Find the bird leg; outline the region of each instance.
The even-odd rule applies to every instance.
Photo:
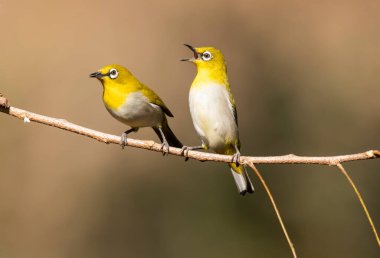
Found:
[[[240,165],[240,157],[241,155],[239,150],[237,146],[235,144],[234,148],[235,147],[236,152],[232,157],[232,163],[235,163],[237,167],[238,166]]]
[[[161,135],[162,139],[161,150],[163,154],[163,156],[167,155],[169,151],[169,143],[168,143],[162,130],[159,126],[158,129]]]
[[[137,132],[138,129],[136,128],[132,128],[122,133],[121,138],[121,146],[123,150],[126,145],[127,147],[127,137],[129,133],[133,132]]]
[[[182,154],[185,158],[185,161],[188,161],[189,160],[188,153],[189,150],[195,150],[204,149],[204,147],[202,146],[183,146],[181,149],[181,156]]]

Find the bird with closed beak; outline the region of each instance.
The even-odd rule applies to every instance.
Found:
[[[158,136],[162,143],[161,149],[164,155],[169,152],[169,146],[181,148],[183,146],[169,127],[166,116],[173,117],[173,115],[158,95],[148,87],[139,81],[129,70],[122,66],[114,64],[105,66],[90,75],[90,77],[96,78],[103,84],[103,101],[106,108],[111,115],[119,121],[131,127],[130,129],[122,133],[121,140],[122,147],[126,146],[128,133],[137,132],[139,128],[146,127],[152,127],[155,132]]]
[[[238,129],[237,113],[234,99],[231,92],[228,80],[225,60],[221,51],[213,47],[203,47],[195,48],[189,45],[185,44],[193,53],[193,58],[183,59],[180,61],[189,61],[196,65],[197,69],[197,74],[191,85],[189,96],[189,103],[192,120],[196,131],[201,140],[202,146],[183,146],[183,152],[186,157],[187,150],[202,149],[210,149],[219,154],[234,155],[229,166],[238,189],[239,193],[244,196],[247,193],[253,193],[254,189],[246,170],[245,166],[239,164],[240,154],[240,143]]]

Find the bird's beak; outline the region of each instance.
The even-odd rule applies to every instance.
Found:
[[[194,56],[193,58],[186,59],[182,59],[179,61],[189,61],[193,62],[194,60],[198,59],[200,55],[199,54],[193,46],[187,44],[183,44],[187,47],[193,52]]]
[[[100,79],[104,76],[101,72],[93,72],[95,73],[91,73],[90,76],[90,77]]]

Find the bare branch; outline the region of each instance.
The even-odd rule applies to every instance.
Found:
[[[121,140],[119,136],[104,133],[97,131],[71,123],[63,119],[54,118],[30,112],[25,110],[10,106],[9,107],[5,98],[0,97],[0,111],[15,117],[21,119],[25,122],[33,121],[39,123],[51,126],[92,138],[105,143],[109,143],[120,144]],[[281,156],[255,157],[245,156],[240,156],[240,162],[243,164],[255,163],[253,164],[308,164],[335,165],[350,161],[363,160],[378,158],[380,157],[380,150],[370,150],[362,153],[336,156],[322,157],[313,157],[299,156],[292,154]],[[233,157],[229,155],[222,155],[191,150],[187,153],[189,158],[202,161],[212,161],[230,163]],[[150,140],[140,140],[128,138],[127,143],[128,146],[150,150],[152,151],[161,152],[161,145]],[[182,151],[178,148],[170,147],[169,152],[171,155],[182,156]]]
[[[256,174],[263,185],[269,197],[276,214],[284,234],[287,240],[289,246],[292,252],[294,258],[297,258],[297,255],[293,244],[289,236],[282,219],[276,204],[272,195],[261,174],[258,170],[254,165],[253,163],[248,163],[248,165],[255,173]]]
[[[350,176],[349,176],[347,172],[341,164],[337,164],[337,166],[342,173],[346,178],[347,179],[354,190],[359,200],[366,215],[372,230],[375,236],[378,245],[380,248],[380,242],[379,237],[377,233],[376,229],[370,215],[360,193],[354,183]]]
[[[318,164],[322,165],[337,166],[347,178],[357,194],[369,221],[378,243],[380,245],[377,233],[371,218],[359,193],[354,184],[344,169],[341,163],[352,161],[380,158],[380,150],[370,150],[362,153],[335,156],[315,157],[299,156],[292,154],[281,156],[253,157],[249,156],[240,156],[240,163],[250,166],[259,178],[268,194],[275,211],[288,242],[294,257],[297,257],[294,247],[289,237],[273,198],[265,182],[259,172],[253,164]],[[58,128],[92,138],[101,142],[107,143],[120,144],[122,139],[118,136],[104,133],[74,124],[62,119],[54,118],[30,112],[25,110],[10,106],[8,101],[0,92],[0,112],[10,115],[23,120],[25,122],[36,122]],[[187,154],[189,158],[201,161],[210,161],[231,163],[233,156],[216,154],[190,150]],[[140,140],[128,138],[127,143],[128,146],[150,150],[152,151],[161,152],[161,144],[155,143],[154,141]],[[178,156],[183,156],[182,150],[178,148],[170,147],[169,153]]]

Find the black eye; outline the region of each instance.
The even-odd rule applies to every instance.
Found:
[[[109,77],[112,79],[113,79],[117,78],[118,74],[118,71],[117,70],[113,68],[114,69],[110,69],[109,73]]]
[[[209,51],[205,51],[202,55],[202,59],[205,61],[208,61],[212,59],[212,55]]]

